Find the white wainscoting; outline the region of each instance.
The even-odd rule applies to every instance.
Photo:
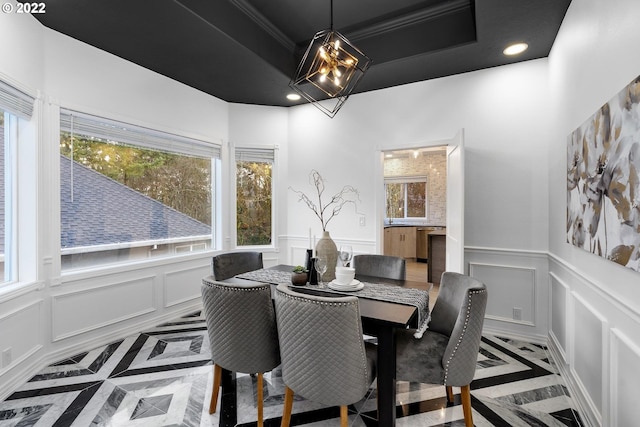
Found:
[[[157,275],[148,275],[125,281],[113,282],[96,286],[89,286],[86,282],[84,288],[52,294],[52,338],[54,342],[85,333],[156,311],[155,302],[155,296]]]
[[[561,358],[558,362],[566,364],[567,362],[568,336],[567,315],[569,308],[568,296],[569,292],[569,288],[567,284],[556,275],[550,272],[551,296],[551,308],[550,306],[551,318],[550,323],[551,327],[549,333],[550,339],[554,341]]]
[[[638,385],[640,383],[640,347],[616,327],[610,330],[611,347],[610,382],[611,391],[609,400],[610,418],[610,425],[615,426],[630,426],[638,424]]]
[[[42,348],[42,344],[43,335],[40,323],[42,316],[42,312],[43,299],[37,299],[20,306],[0,316],[0,374],[22,362]]]
[[[603,315],[576,292],[572,290],[570,302],[569,316],[572,334],[570,336],[570,354],[569,361],[571,370],[576,383],[583,392],[589,391],[585,398],[589,406],[593,408],[599,414],[603,414],[603,367],[608,366],[607,321]]]
[[[535,326],[535,319],[536,309],[535,305],[536,297],[536,290],[535,269],[493,264],[475,263],[469,262],[469,274],[485,283],[489,283],[491,295],[497,295],[488,301],[485,319],[518,324],[528,326]],[[519,310],[520,314],[516,315],[514,310]]]
[[[44,300],[37,294],[20,297],[13,300],[7,300],[0,304],[0,358],[0,400],[4,399],[15,389],[32,376],[34,371],[39,369],[44,347],[44,333],[42,323],[44,316]]]
[[[197,253],[170,260],[164,259],[75,272],[56,279],[56,285],[43,286],[39,283],[25,286],[13,292],[5,293],[0,301],[0,355],[5,351],[5,363],[0,359],[0,399],[6,398],[10,392],[29,379],[33,372],[53,363],[83,351],[99,347],[160,324],[201,309],[200,285],[202,277],[209,273],[212,253]]]
[[[486,284],[488,291],[488,300],[484,326],[485,332],[511,337],[516,337],[536,342],[545,342],[548,334],[548,261],[546,252],[473,247],[466,247],[465,252],[466,272]]]
[[[178,305],[201,298],[201,292],[202,278],[211,274],[211,268],[208,263],[206,266],[185,268],[168,271],[164,273],[163,278],[164,300],[162,305],[166,308]]]
[[[549,258],[549,275],[551,287],[551,329],[549,333],[549,349],[566,383],[586,426],[602,426],[623,427],[637,424],[637,385],[640,380],[640,331],[640,313],[634,310],[632,301],[625,301],[603,290],[602,284],[582,274],[578,268],[550,253]]]

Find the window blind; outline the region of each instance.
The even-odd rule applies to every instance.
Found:
[[[35,99],[31,96],[19,90],[0,79],[0,108],[11,113],[28,120],[30,119],[33,113],[33,107]]]
[[[220,158],[221,146],[209,142],[193,139],[121,122],[64,109],[61,109],[60,126],[62,131],[71,132],[75,135],[98,138],[125,144],[129,144],[150,149],[209,158],[209,157]]]
[[[255,162],[262,162],[273,163],[275,156],[275,150],[272,148],[250,148],[236,147],[235,152],[236,161]]]

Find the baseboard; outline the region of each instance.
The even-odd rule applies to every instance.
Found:
[[[521,334],[495,328],[485,326],[482,332],[487,334],[511,339],[524,341],[537,344],[546,345],[547,341],[546,337],[535,334]]]
[[[8,397],[17,389],[21,386],[37,372],[49,364],[44,362],[46,355],[40,355],[39,357],[35,357],[31,360],[26,361],[22,364],[17,365],[16,367],[6,371],[3,375],[0,375],[0,382],[2,385],[0,388],[0,403]],[[4,374],[8,375],[9,373],[13,374],[7,378],[3,378]]]

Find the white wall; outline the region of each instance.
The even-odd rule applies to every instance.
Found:
[[[591,424],[624,425],[633,406],[630,384],[637,385],[638,373],[623,368],[640,363],[640,292],[638,274],[565,244],[565,137],[640,72],[640,58],[636,53],[640,30],[632,18],[640,16],[640,4],[635,0],[573,0],[549,60],[537,60],[352,96],[333,120],[309,105],[286,109],[229,104],[46,29],[29,16],[0,14],[0,38],[12,42],[0,44],[0,77],[45,97],[37,108],[39,146],[32,172],[36,176],[34,204],[39,215],[34,229],[37,277],[20,291],[0,293],[0,352],[11,348],[13,362],[0,368],[0,399],[38,367],[77,350],[99,344],[198,307],[199,278],[209,270],[209,256],[193,256],[169,263],[153,262],[119,269],[61,277],[57,252],[57,107],[62,106],[223,143],[223,156],[228,156],[228,144],[279,145],[278,230],[280,252],[271,254],[272,262],[301,262],[311,232],[320,238],[320,223],[287,187],[311,191],[307,176],[314,167],[326,178],[328,195],[349,183],[360,190],[362,202],[357,213],[349,206],[328,226],[335,241],[352,243],[356,252],[377,252],[384,205],[378,185],[382,183],[381,150],[427,145],[450,138],[464,128],[466,152],[465,191],[465,254],[467,271],[488,283],[490,299],[486,329],[545,341],[549,329],[553,348],[571,382],[571,386]],[[223,210],[229,204],[229,187],[223,190]],[[112,307],[124,298],[132,300],[113,312]],[[513,308],[521,308],[522,319],[513,319]],[[228,214],[223,229],[230,236]]]
[[[20,276],[26,283],[0,288],[0,353],[11,355],[0,362],[0,400],[44,365],[83,350],[107,343],[201,307],[200,279],[210,272],[210,252],[169,260],[154,260],[128,266],[62,275],[60,269],[59,244],[59,121],[58,110],[61,106],[220,144],[228,142],[229,107],[227,103],[70,38],[46,29],[31,16],[2,13],[0,19],[0,78],[34,95],[39,95],[33,119],[27,127],[37,141],[32,147],[19,147],[21,183],[20,255],[35,256],[33,263],[24,258],[20,261],[30,269]]]
[[[629,388],[640,382],[640,372],[633,367],[640,365],[640,277],[637,273],[566,243],[566,145],[568,135],[635,78],[640,74],[640,57],[637,53],[640,34],[637,18],[640,14],[640,2],[633,0],[618,0],[610,2],[595,0],[573,0],[549,58],[550,87],[553,94],[554,124],[548,143],[549,169],[549,234],[551,301],[551,343],[560,366],[564,371],[589,423],[593,425],[624,426],[637,424],[635,391]]]
[[[376,185],[382,182],[380,150],[425,145],[452,138],[463,127],[465,136],[465,240],[467,269],[488,283],[492,304],[487,328],[521,334],[543,341],[547,334],[547,286],[546,282],[547,214],[547,155],[544,142],[549,138],[550,111],[547,75],[548,63],[543,59],[351,96],[334,119],[329,119],[314,107],[308,105],[291,108],[289,142],[289,180],[292,186],[310,190],[306,177],[312,168],[318,169],[327,180],[327,193],[332,194],[347,183],[360,190],[362,203],[360,207],[366,218],[366,226],[359,226],[359,216],[348,208],[328,227],[336,243],[351,241],[356,252],[375,252],[380,249],[376,245],[384,214],[384,202]],[[310,226],[316,235],[320,235],[320,224],[307,207],[299,203],[294,194],[288,194],[290,252],[296,253],[304,243]],[[512,307],[522,308],[522,320],[513,320]]]

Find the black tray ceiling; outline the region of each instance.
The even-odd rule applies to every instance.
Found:
[[[46,13],[33,15],[45,26],[219,98],[230,102],[282,106],[293,105],[284,96],[291,92],[288,83],[311,37],[319,30],[330,28],[330,0],[51,0],[46,3]],[[372,59],[373,64],[354,92],[368,91],[548,56],[571,0],[334,0],[334,27]],[[530,49],[516,58],[505,57],[502,53],[504,46],[517,41],[527,41]]]

